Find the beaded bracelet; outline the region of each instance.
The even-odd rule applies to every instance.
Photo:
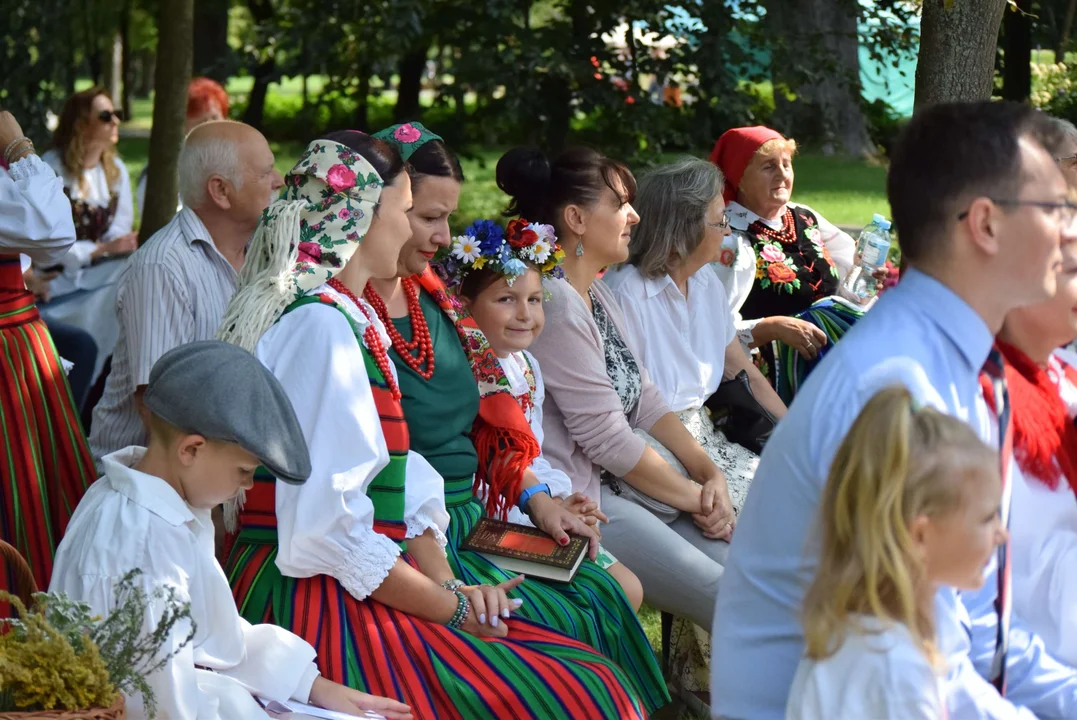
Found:
[[[453,590],[454,594],[457,596],[458,604],[456,611],[447,625],[450,629],[461,630],[470,613],[471,604],[469,600],[463,593],[458,590]]]
[[[5,149],[3,156],[5,160],[10,164],[14,155],[16,150],[21,152],[25,149],[34,150],[34,143],[28,138],[24,136],[10,142]],[[26,145],[28,148],[21,148],[22,145]]]
[[[456,578],[441,583],[441,587],[445,589],[450,591],[454,591],[467,585],[464,582]]]

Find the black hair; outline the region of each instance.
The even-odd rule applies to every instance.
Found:
[[[408,171],[414,185],[418,184],[425,176],[444,177],[451,178],[459,183],[463,183],[465,179],[459,160],[442,140],[431,140],[419,147],[407,160]]]
[[[560,229],[559,215],[561,210],[572,203],[588,207],[598,202],[606,187],[618,194],[622,203],[635,201],[636,181],[627,166],[591,148],[578,146],[566,149],[551,163],[540,149],[518,147],[509,151],[497,162],[496,179],[498,187],[512,198],[504,215],[511,217],[516,216]]]
[[[1051,131],[1045,115],[1025,105],[1009,102],[980,102],[939,104],[920,111],[913,117],[890,153],[891,160],[887,188],[895,229],[899,236],[903,257],[914,264],[946,252],[947,229],[976,197],[1015,198],[1026,180],[1021,171],[1020,137],[1028,137],[1042,145],[1048,140]]]
[[[392,184],[405,169],[405,164],[396,148],[392,145],[370,135],[354,130],[344,130],[330,133],[324,136],[325,140],[335,142],[350,148],[370,163],[386,185]]]

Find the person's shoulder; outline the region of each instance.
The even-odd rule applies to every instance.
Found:
[[[114,166],[120,171],[123,176],[128,176],[128,170],[126,165],[120,156],[117,153],[113,158]]]
[[[614,297],[620,300],[627,299],[637,301],[643,300],[647,293],[647,281],[636,266],[625,264],[609,270],[600,280]]]
[[[545,292],[545,305],[547,313],[552,312],[561,313],[575,310],[577,306],[582,304],[578,294],[565,278],[550,278],[543,279],[543,285]]]

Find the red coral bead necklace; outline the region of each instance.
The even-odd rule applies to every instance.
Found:
[[[349,298],[363,314],[370,323],[364,331],[364,339],[375,360],[376,365],[383,376],[393,398],[397,401],[401,400],[402,394],[397,381],[393,373],[388,355],[375,326],[364,306],[356,295],[337,278],[331,278],[327,284],[334,289]]]
[[[412,327],[413,338],[411,342],[406,341],[397,329],[389,316],[384,300],[368,285],[364,291],[364,298],[368,301],[384,324],[391,339],[393,347],[404,362],[424,380],[429,381],[434,373],[435,361],[432,339],[420,302],[418,291],[413,280],[403,277],[400,281],[407,300],[408,314]],[[416,355],[411,353],[417,350]]]

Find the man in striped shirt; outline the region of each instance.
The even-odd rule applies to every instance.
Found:
[[[180,193],[185,208],[133,255],[118,285],[117,308],[120,330],[104,395],[94,411],[90,443],[95,460],[131,445],[146,445],[147,431],[142,418],[141,396],[154,363],[169,350],[187,343],[213,338],[234,292],[247,247],[261,214],[284,184],[274,165],[275,158],[265,138],[255,129],[239,122],[215,121],[196,127],[187,138],[179,159]]]

